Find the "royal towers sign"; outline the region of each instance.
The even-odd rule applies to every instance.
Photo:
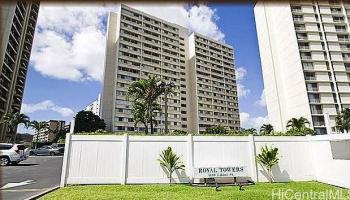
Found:
[[[223,177],[246,177],[248,176],[247,171],[247,167],[245,166],[235,166],[231,167],[204,167],[194,168],[194,177],[197,178],[211,178],[218,177],[216,178]]]

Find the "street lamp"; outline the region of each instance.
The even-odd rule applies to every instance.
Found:
[[[157,84],[160,88],[164,90],[164,106],[165,122],[165,127],[164,125],[165,130],[164,131],[166,135],[168,132],[168,93],[170,93],[172,88],[174,88],[174,86],[175,86],[173,82],[167,83],[160,81],[160,83],[158,82],[160,84]]]

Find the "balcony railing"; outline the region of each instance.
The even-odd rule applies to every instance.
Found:
[[[303,69],[306,70],[314,70],[314,67],[312,66],[303,66]]]
[[[325,123],[323,122],[317,121],[315,121],[313,122],[314,126],[325,126]]]
[[[343,60],[347,60],[346,61],[350,60],[350,57],[343,57]]]
[[[305,80],[316,80],[316,77],[312,76],[305,76]]]
[[[307,88],[307,91],[318,91],[318,90],[317,86],[315,89],[315,87],[314,87]]]
[[[303,50],[307,50],[311,48],[308,46],[299,46],[299,49]]]
[[[302,60],[303,59],[309,60],[313,58],[310,56],[301,56]]]
[[[349,38],[338,38],[338,41],[350,41]]]
[[[292,12],[302,12],[302,9],[296,8],[292,8]]]
[[[346,29],[336,29],[337,32],[346,32]]]
[[[295,30],[300,31],[305,31],[307,29],[304,27],[295,27]]]
[[[331,10],[331,13],[334,14],[342,14],[342,11],[336,10]]]
[[[344,23],[344,20],[333,20],[334,23]]]
[[[320,103],[321,102],[320,99],[309,99],[309,102],[312,103]]]
[[[294,21],[299,21],[300,22],[304,21],[303,18],[293,18]]]
[[[314,114],[323,114],[322,110],[311,110],[311,113]]]

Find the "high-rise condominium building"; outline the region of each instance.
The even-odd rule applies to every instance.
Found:
[[[155,75],[168,82],[174,83],[175,94],[168,96],[168,114],[169,130],[182,130],[192,132],[204,131],[206,126],[222,124],[233,129],[238,129],[239,125],[236,88],[234,72],[232,47],[215,41],[197,34],[193,34],[189,37],[189,31],[183,27],[157,18],[121,4],[120,12],[116,13],[110,13],[107,34],[107,43],[103,91],[101,105],[101,116],[105,120],[108,130],[115,131],[134,131],[134,124],[131,112],[131,105],[127,97],[128,86],[134,81],[145,79],[150,75]],[[162,111],[157,117],[158,125],[155,131],[163,131],[165,117]],[[158,101],[164,111],[164,96]],[[137,129],[143,131],[141,123]],[[198,53],[196,49],[203,51]]]
[[[288,120],[293,117],[306,117],[318,134],[331,133],[335,131],[335,118],[338,112],[345,108],[350,107],[350,41],[349,30],[350,4],[339,1],[297,1],[276,3],[265,1],[257,1],[254,10],[259,43],[261,61],[262,65],[269,121],[278,130],[284,130]]]
[[[19,112],[21,106],[26,77],[32,44],[39,8],[39,3],[20,1],[22,2],[4,2],[0,3],[0,117],[7,113]],[[6,126],[0,126],[0,141],[5,140]]]
[[[237,88],[235,78],[235,74],[233,56],[233,48],[230,46],[225,44],[219,43],[196,33],[192,33],[189,38],[189,56],[190,60],[188,74],[190,75],[189,80],[188,91],[190,91],[190,106],[196,110],[190,110],[193,115],[191,124],[199,127],[199,131],[204,131],[208,127],[218,124],[221,124],[231,129],[236,130],[239,128],[239,117],[237,93]]]

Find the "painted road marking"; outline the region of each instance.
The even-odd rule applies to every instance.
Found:
[[[15,187],[22,186],[34,183],[34,181],[32,180],[28,180],[24,181],[15,183],[8,183],[2,187],[0,189],[2,190]]]

